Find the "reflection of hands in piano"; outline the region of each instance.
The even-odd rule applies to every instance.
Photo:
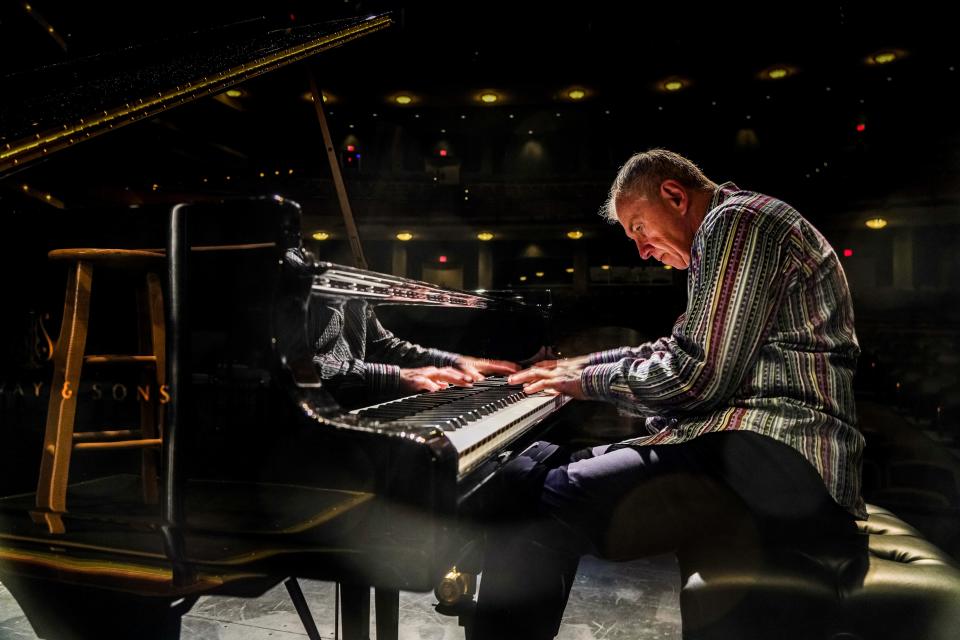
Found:
[[[589,363],[590,356],[586,355],[567,359],[541,361],[529,368],[512,375],[508,379],[509,384],[523,384],[525,393],[532,394],[542,391],[558,394],[563,394],[576,399],[585,399],[581,384],[581,375],[583,370]]]
[[[484,375],[509,375],[517,372],[520,368],[517,364],[508,361],[496,360],[466,356],[462,356],[452,365],[472,378],[473,381],[479,381],[484,379]]]
[[[444,388],[452,384],[462,386],[469,386],[473,383],[471,376],[453,367],[442,367],[429,366],[418,368],[400,368],[400,390],[405,393],[433,392]]]

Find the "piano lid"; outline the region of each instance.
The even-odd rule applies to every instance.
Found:
[[[264,25],[247,23],[213,32],[200,32],[181,38],[99,55],[0,78],[0,93],[8,98],[0,102],[0,179],[56,152],[114,129],[152,117],[162,112],[223,91],[247,80],[388,27],[393,21],[388,13],[299,27],[263,31]]]

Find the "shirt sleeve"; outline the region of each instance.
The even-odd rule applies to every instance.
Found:
[[[403,368],[430,366],[452,366],[462,357],[458,354],[437,349],[427,348],[398,338],[382,325],[371,307],[367,307],[366,314],[367,329],[366,360],[372,362],[398,365]]]
[[[614,363],[626,358],[632,358],[643,359],[648,358],[655,352],[665,349],[665,342],[668,338],[659,338],[658,340],[642,344],[636,347],[620,347],[596,352],[589,354],[589,365],[605,364]],[[682,322],[683,316],[677,321]]]
[[[358,406],[398,395],[400,386],[400,366],[367,362],[363,348],[365,327],[347,319],[348,315],[353,318],[354,309],[346,305],[320,305],[311,309],[311,324],[316,335],[313,339],[316,349],[314,363],[325,387],[330,390],[341,404]],[[360,318],[364,317],[364,311],[360,308]]]
[[[400,366],[372,363],[357,359],[343,359],[330,355],[322,355],[314,358],[314,364],[318,369],[323,382],[340,402],[347,404],[393,396],[399,392],[400,382]]]
[[[792,278],[794,267],[787,248],[792,227],[787,223],[743,207],[729,206],[711,213],[695,238],[691,253],[687,310],[674,327],[671,336],[652,344],[648,353],[631,353],[616,361],[585,367],[581,377],[581,385],[587,397],[618,403],[633,403],[642,415],[674,416],[707,411],[728,400],[739,387],[751,365]]]

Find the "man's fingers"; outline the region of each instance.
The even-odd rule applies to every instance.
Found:
[[[419,390],[431,392],[437,391],[444,387],[424,375],[420,375],[415,378]]]
[[[553,369],[557,367],[559,360],[555,359],[545,360],[539,361],[533,364],[532,367],[540,368],[545,369]]]
[[[468,375],[473,381],[480,381],[484,379],[484,375],[472,363],[461,361],[457,366],[462,371]]]
[[[553,383],[553,381],[548,379],[541,379],[524,386],[523,390],[526,394],[531,395],[544,390],[548,390]]]
[[[518,372],[520,369],[519,365],[506,361],[495,360],[484,363],[484,372],[490,374],[497,374],[508,375]]]
[[[471,376],[451,367],[444,367],[428,374],[430,379],[434,381],[441,381],[459,385],[471,385]]]
[[[508,383],[513,384],[520,384],[544,377],[550,373],[546,370],[538,367],[532,367],[509,376]]]

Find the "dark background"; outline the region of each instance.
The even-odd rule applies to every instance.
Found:
[[[29,87],[35,70],[117,51],[133,60],[144,47],[175,52],[191,43],[369,13],[393,11],[394,27],[309,61],[328,99],[326,110],[371,269],[391,272],[400,230],[411,231],[405,274],[475,288],[479,283],[477,231],[490,231],[494,288],[551,289],[559,345],[567,354],[648,339],[666,333],[685,303],[685,274],[640,261],[619,228],[607,225],[596,215],[617,168],[634,152],[661,145],[692,157],[717,183],[726,180],[788,200],[821,229],[840,253],[853,293],[863,357],[857,383],[865,415],[879,422],[876,405],[912,437],[925,437],[938,464],[953,471],[930,500],[935,517],[957,516],[956,441],[960,405],[957,374],[960,309],[960,141],[957,38],[946,10],[937,4],[860,2],[663,4],[595,2],[569,5],[476,2],[62,3],[41,1],[0,4],[0,71],[4,106],[15,110],[21,97],[9,88]],[[302,63],[243,84],[238,98],[205,99],[57,154],[54,158],[0,180],[0,216],[44,216],[54,205],[96,223],[98,210],[234,196],[280,194],[303,206],[305,235],[323,229],[331,239],[306,243],[327,260],[351,261],[322,143]],[[929,448],[893,444],[874,433],[880,455],[867,483],[874,498],[918,504],[890,490],[896,459],[923,457]],[[570,269],[578,252],[587,268],[585,285],[575,289]],[[456,335],[416,335],[415,325],[402,328],[427,343],[455,343]],[[764,79],[763,72],[781,65],[792,72],[781,80]],[[675,77],[686,83],[681,91],[663,91],[664,82]],[[898,54],[891,63],[870,63],[882,51]],[[878,231],[864,225],[877,216],[889,223]],[[477,100],[487,90],[500,96],[494,105]],[[940,543],[956,546],[956,531],[941,535]],[[586,91],[583,101],[566,97],[572,87]],[[400,93],[414,98],[406,107],[392,101]],[[576,228],[585,234],[579,241],[566,238]],[[926,475],[917,490],[932,491]]]

